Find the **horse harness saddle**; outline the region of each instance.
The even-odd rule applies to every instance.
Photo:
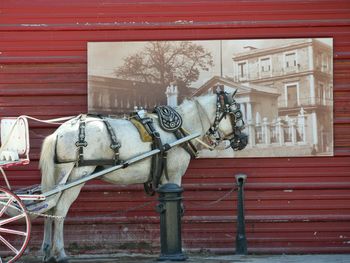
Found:
[[[152,149],[159,149],[160,153],[152,156],[151,175],[148,182],[144,183],[145,192],[149,195],[155,195],[155,190],[159,185],[163,171],[168,180],[167,167],[167,151],[170,149],[168,144],[163,144],[159,134],[154,126],[153,119],[139,112],[133,112],[130,118],[131,121],[138,130],[140,134],[140,137],[152,142]],[[79,118],[79,129],[78,140],[75,144],[78,150],[78,156],[76,162],[76,167],[93,165],[97,166],[110,165],[117,165],[123,163],[119,158],[119,150],[121,146],[113,129],[108,120],[100,115],[88,115],[90,116],[97,117],[101,119],[105,125],[111,141],[110,147],[114,152],[114,157],[110,161],[109,159],[89,160],[84,159],[84,148],[88,146],[88,144],[85,139],[86,119],[87,115],[81,115]],[[169,106],[158,106],[154,109],[154,113],[157,114],[159,125],[165,132],[175,133],[174,134],[178,140],[188,135],[182,128],[182,119],[180,115],[176,110]],[[198,151],[192,142],[188,141],[181,146],[190,154],[192,158],[196,157]]]
[[[130,117],[134,119],[133,123],[135,124],[135,120],[141,124],[150,136],[152,139],[152,149],[159,149],[160,153],[153,156],[152,159],[151,172],[151,176],[148,182],[144,183],[144,187],[145,191],[148,195],[155,195],[155,190],[159,185],[162,174],[164,173],[167,180],[169,179],[167,171],[167,151],[170,149],[166,147],[169,144],[163,144],[159,134],[154,127],[153,119],[143,114],[136,112]],[[174,134],[178,140],[186,136],[186,134],[181,127],[182,125],[182,119],[180,115],[176,110],[169,106],[156,106],[153,113],[157,114],[159,125],[163,130],[170,133],[174,133]],[[181,146],[191,155],[192,159],[197,156],[197,150],[193,143],[189,141]],[[140,136],[141,133],[139,129]]]

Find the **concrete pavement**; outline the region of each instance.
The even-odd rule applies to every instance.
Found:
[[[189,254],[189,259],[184,262],[193,263],[350,263],[350,254],[326,254],[304,255],[248,255],[244,256],[232,255],[227,255],[223,256],[217,255],[207,255]],[[110,263],[114,262],[123,263],[156,263],[158,255],[132,254],[114,254],[112,255],[87,255],[73,256],[70,261],[73,263],[88,263],[92,262],[101,263]],[[19,262],[32,263],[38,263],[42,261],[38,258],[34,258],[27,256],[23,256]]]

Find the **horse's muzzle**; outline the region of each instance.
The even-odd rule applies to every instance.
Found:
[[[230,140],[230,144],[231,148],[235,151],[242,150],[247,146],[248,142],[248,135],[244,134],[246,133],[240,133],[242,134],[237,134]]]

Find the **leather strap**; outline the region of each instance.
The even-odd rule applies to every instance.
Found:
[[[192,141],[189,141],[185,143],[181,146],[190,154],[191,158],[196,158],[198,154],[198,151],[194,144],[193,145]],[[174,132],[174,133],[177,139],[180,139],[186,136],[187,135],[183,128],[181,128]]]
[[[80,116],[79,121],[79,131],[78,140],[75,144],[78,149],[78,154],[76,163],[76,167],[81,166],[83,161],[84,161],[84,156],[83,151],[84,153],[84,147],[87,147],[88,145],[88,144],[85,140],[85,130],[86,124],[85,119],[86,121],[86,115],[84,114]]]
[[[119,158],[119,149],[121,148],[121,144],[120,143],[117,139],[117,137],[114,131],[112,126],[110,124],[107,119],[103,118],[102,118],[105,125],[109,134],[111,141],[110,147],[114,152],[114,156],[113,161],[114,159],[114,165],[116,165],[120,163]]]
[[[115,165],[120,164],[119,155],[119,150],[121,146],[120,142],[118,140],[113,128],[108,121],[108,120],[98,115],[95,117],[101,118],[107,129],[109,136],[111,140],[110,148],[114,151],[114,155],[113,159],[104,159],[86,160],[84,157],[84,148],[88,146],[88,144],[85,139],[86,135],[85,131],[86,127],[86,119],[87,115],[83,114],[79,117],[79,129],[78,140],[75,144],[78,149],[78,155],[76,161],[76,167],[87,166]],[[67,163],[72,161],[57,161],[57,152],[55,159],[56,163]],[[56,145],[57,141],[56,139]],[[57,144],[56,148],[57,149]]]
[[[144,184],[144,188],[146,193],[152,197],[155,193],[155,189],[158,187],[163,171],[165,171],[165,176],[168,177],[166,169],[166,162],[167,154],[159,134],[154,127],[153,121],[154,120],[148,117],[142,118],[137,114],[134,117],[142,124],[153,140],[152,146],[152,150],[155,149],[159,149],[160,153],[155,155],[152,157],[151,172],[151,177],[149,181]]]

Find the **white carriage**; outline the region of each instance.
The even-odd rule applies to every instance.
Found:
[[[6,183],[7,189],[0,186],[0,202],[2,205],[0,212],[0,262],[5,261],[2,259],[7,258],[9,262],[13,262],[21,256],[29,242],[31,226],[30,219],[23,201],[28,200],[38,199],[38,196],[26,195],[17,195],[11,191],[11,187],[8,179],[4,171],[4,168],[8,168],[12,166],[29,164],[29,137],[28,122],[25,117],[20,117],[18,118],[2,118],[0,127],[1,131],[0,166],[0,170]],[[15,216],[10,210],[16,210]]]

